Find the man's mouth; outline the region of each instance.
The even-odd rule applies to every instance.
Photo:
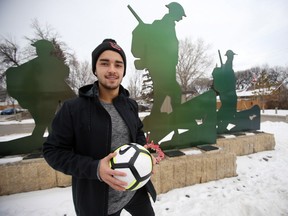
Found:
[[[117,80],[118,78],[118,76],[105,76],[106,79],[111,80]]]

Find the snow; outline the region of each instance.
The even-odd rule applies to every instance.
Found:
[[[288,215],[288,174],[287,170],[288,164],[288,123],[280,122],[270,122],[266,121],[261,123],[261,130],[270,133],[274,133],[276,144],[275,150],[256,153],[250,155],[237,157],[237,177],[228,178],[190,186],[185,188],[175,189],[163,194],[158,195],[157,201],[153,205],[155,212],[157,216],[219,216],[217,215],[226,216],[251,216],[269,216]],[[0,197],[0,215],[11,216],[68,216],[75,216],[73,204],[72,200],[71,187],[65,188],[55,188],[46,190],[22,193]],[[124,210],[120,216],[126,216],[130,215]],[[269,111],[265,110],[265,114]]]
[[[0,121],[0,125],[4,125],[19,124],[33,124],[35,123],[33,119],[25,119],[21,121],[12,120],[14,121]]]
[[[0,160],[0,164],[12,163],[20,161],[24,158],[20,156],[10,156],[12,157],[8,157],[2,158]]]
[[[270,110],[265,109],[263,113],[263,110],[261,110],[261,115],[265,115],[280,116],[288,116],[288,110],[280,110],[276,109],[278,110],[272,109],[268,109]]]

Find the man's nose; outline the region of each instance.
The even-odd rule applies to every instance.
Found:
[[[110,64],[108,70],[109,68],[109,72],[115,72],[116,70],[116,68],[114,64]]]

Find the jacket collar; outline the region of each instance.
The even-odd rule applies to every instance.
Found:
[[[80,88],[78,92],[79,93],[79,97],[87,97],[91,98],[94,97],[98,97],[99,95],[99,85],[98,81],[95,81],[94,84],[92,84],[86,85]],[[120,84],[119,92],[119,96],[129,97],[130,95],[128,90],[126,89],[121,85]]]

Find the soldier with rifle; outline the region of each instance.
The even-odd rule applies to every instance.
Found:
[[[173,2],[165,6],[169,9],[169,13],[165,14],[161,20],[156,20],[151,24],[145,24],[129,5],[128,7],[139,22],[138,26],[133,30],[132,47],[132,53],[137,60],[135,60],[135,67],[139,70],[147,69],[149,72],[153,82],[154,97],[153,98],[153,107],[151,111],[151,115],[158,114],[161,112],[161,107],[166,97],[170,96],[172,110],[174,110],[177,106],[181,104],[181,90],[180,86],[176,80],[176,66],[178,63],[178,41],[175,29],[175,22],[180,21],[185,14],[183,7],[179,3]]]

